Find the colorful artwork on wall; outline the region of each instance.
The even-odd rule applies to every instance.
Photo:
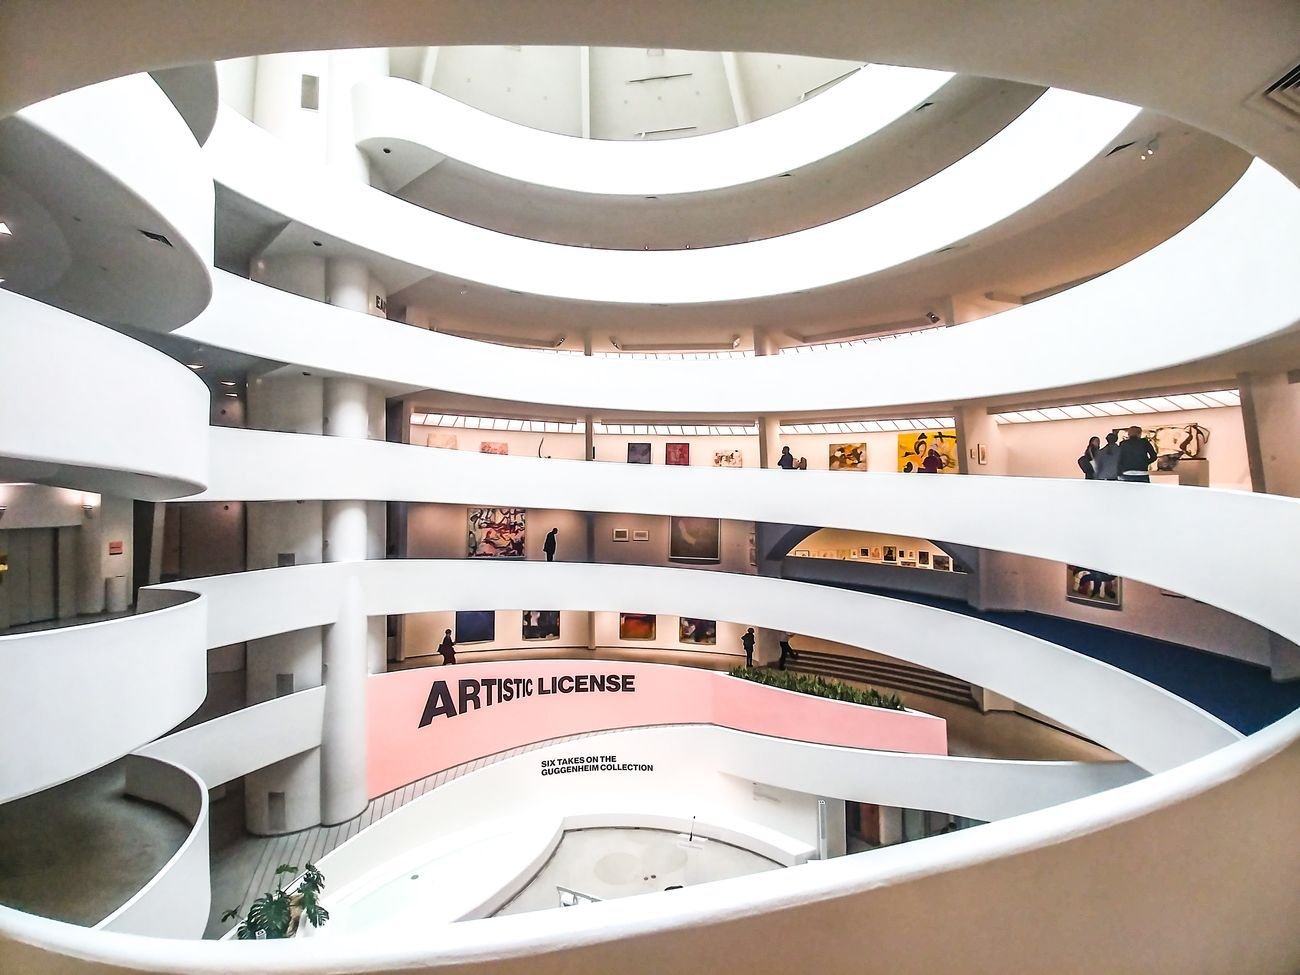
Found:
[[[958,473],[958,446],[955,428],[898,434],[898,471],[905,473]]]
[[[950,557],[946,555],[936,555],[933,556],[932,567],[933,569],[941,571],[952,571],[952,562]]]
[[[743,467],[743,451],[739,449],[725,451],[715,451],[713,457],[713,467],[735,468],[739,468]]]
[[[484,441],[480,443],[480,452],[489,454],[508,455],[509,451],[508,443],[503,442]]]
[[[619,613],[619,636],[620,640],[639,641],[647,641],[656,639],[656,626],[657,618],[655,614]]]
[[[1082,567],[1066,565],[1066,596],[1069,601],[1089,605],[1118,610],[1122,608],[1122,579],[1117,576]]]
[[[458,445],[458,439],[456,434],[439,432],[428,432],[426,439],[426,446],[447,449],[456,449]]]
[[[884,545],[883,548],[883,556],[882,560],[885,562],[898,562],[898,550],[896,546]]]
[[[475,558],[525,558],[525,530],[526,510],[522,508],[470,508],[468,512],[468,556]]]
[[[671,517],[670,522],[670,534],[669,557],[670,561],[701,562],[720,562],[720,520],[712,518],[682,517]]]
[[[455,640],[456,644],[487,642],[493,641],[495,637],[495,611],[455,611]]]
[[[712,620],[684,617],[679,617],[679,642],[686,644],[699,645],[716,645],[717,639],[717,622]]]
[[[865,443],[831,443],[829,447],[829,470],[867,470],[867,449]]]
[[[524,640],[554,640],[560,637],[560,611],[555,611],[523,610],[522,635]]]
[[[632,464],[643,464],[647,465],[652,463],[652,451],[650,443],[628,443],[627,448],[627,463]]]
[[[690,443],[666,443],[665,448],[665,464],[671,466],[690,466]]]

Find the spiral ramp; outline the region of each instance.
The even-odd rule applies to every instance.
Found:
[[[146,587],[132,616],[0,638],[0,802],[48,788],[127,754],[133,794],[172,806],[193,825],[186,843],[147,886],[94,930],[0,908],[0,968],[17,972],[634,971],[795,969],[925,971],[1286,971],[1300,965],[1300,861],[1290,833],[1300,807],[1300,712],[1244,737],[1201,709],[1121,670],[988,622],[896,599],[769,578],[677,568],[377,559],[356,551],[340,560]],[[1123,70],[1111,81],[1077,76],[1020,51],[999,71],[988,26],[960,57],[946,43],[899,59],[1072,86],[1181,114],[1262,156],[1205,216],[1121,268],[1054,297],[917,339],[934,369],[902,386],[896,345],[844,352],[863,389],[823,383],[806,356],[668,362],[556,356],[413,329],[246,281],[212,267],[213,180],[366,256],[538,296],[606,304],[765,299],[743,290],[753,252],[740,245],[734,268],[669,266],[658,254],[596,255],[563,273],[527,241],[505,262],[492,235],[457,238],[434,216],[350,184],[321,206],[322,174],[297,174],[248,131],[235,152],[219,120],[206,150],[149,78],[124,72],[291,47],[386,43],[403,30],[456,42],[500,36],[552,41],[557,29],[511,3],[484,4],[435,26],[417,4],[392,3],[368,22],[319,15],[287,32],[292,3],[254,27],[205,2],[180,22],[153,4],[122,4],[115,27],[140,38],[139,46],[94,45],[90,28],[68,31],[84,57],[36,70],[29,55],[0,60],[11,115],[0,130],[6,189],[47,166],[57,191],[17,198],[45,233],[0,296],[0,472],[5,478],[146,500],[431,502],[686,515],[901,533],[1107,569],[1209,603],[1300,644],[1289,578],[1276,570],[1300,545],[1300,501],[1273,495],[1022,478],[807,474],[795,494],[777,471],[622,466],[468,454],[364,439],[209,427],[209,392],[189,368],[139,341],[151,332],[389,390],[427,389],[540,406],[661,413],[665,386],[686,391],[673,407],[685,414],[818,414],[1063,389],[1200,361],[1289,331],[1300,318],[1293,245],[1300,226],[1299,149],[1258,123],[1153,90]],[[258,946],[194,941],[206,916],[208,788],[328,743],[334,687],[311,688],[167,736],[203,702],[210,649],[382,616],[494,604],[507,589],[515,603],[591,611],[646,610],[752,622],[890,654],[1000,692],[1107,746],[1123,762],[1025,764],[859,749],[828,759],[813,742],[771,741],[771,755],[791,751],[812,792],[845,774],[860,801],[952,810],[992,822],[974,831],[663,897],[659,906],[614,901],[583,911],[465,923],[379,945],[357,936]],[[1158,518],[1199,527],[1152,545],[1118,549],[1070,512],[1095,504],[1101,490],[1115,534],[1132,536]],[[723,16],[713,25],[682,7],[674,33],[706,47],[720,29],[743,38],[764,27]],[[52,26],[38,4],[0,13],[38,42]],[[788,39],[823,54],[849,53],[813,28],[787,24]],[[906,51],[896,15],[883,14],[877,45]],[[715,290],[666,294],[643,282],[699,280]],[[836,281],[763,279],[772,294]],[[112,420],[111,434],[85,418],[88,394]],[[777,238],[796,261],[811,228]],[[956,365],[975,353],[990,366],[974,375]],[[646,29],[632,13],[624,26],[635,41]],[[1080,159],[1090,158],[1118,129],[1107,129]],[[828,3],[847,25],[863,13]],[[1023,200],[984,218],[1007,219]],[[1122,366],[1106,350],[1126,343]],[[943,932],[920,940],[919,923]]]

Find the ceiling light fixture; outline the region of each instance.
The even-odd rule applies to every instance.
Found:
[[[200,370],[204,368],[204,364],[194,363],[188,363],[187,366],[194,370]]]
[[[237,381],[227,380],[221,380],[220,383],[223,386],[229,387],[233,387],[237,385]]]
[[[1158,134],[1152,137],[1143,150],[1139,157],[1139,161],[1145,161],[1154,155],[1159,147],[1158,141],[1160,136]]]
[[[239,393],[233,392],[226,392],[225,395],[232,398],[238,398]]]
[[[7,236],[12,236],[12,231],[6,222],[0,221],[0,235]]]

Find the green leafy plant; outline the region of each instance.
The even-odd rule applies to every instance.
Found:
[[[293,876],[299,870],[296,865],[280,864],[276,870],[277,886],[275,890],[261,894],[250,905],[247,916],[240,916],[241,906],[225,911],[221,917],[222,922],[239,919],[236,935],[239,940],[268,939],[281,939],[295,936],[301,917],[305,915],[314,927],[322,927],[329,919],[329,912],[321,905],[319,897],[325,886],[324,877],[314,864],[308,863],[298,884],[291,894],[278,881],[284,875]]]
[[[868,706],[898,710],[906,710],[898,694],[881,692],[873,688],[859,688],[846,683],[814,675],[778,670],[739,667],[731,670],[731,676],[774,687],[823,698]]]

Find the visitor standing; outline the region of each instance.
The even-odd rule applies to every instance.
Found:
[[[1114,430],[1106,435],[1105,445],[1100,448],[1093,459],[1093,463],[1096,479],[1111,481],[1118,480],[1120,468],[1120,448],[1118,444],[1118,435]]]
[[[782,446],[781,454],[777,462],[777,466],[784,470],[792,470],[795,464],[795,460],[788,446]]]
[[[746,658],[746,668],[753,668],[753,658],[755,643],[755,632],[753,627],[749,627],[746,632],[741,638],[742,645]]]
[[[443,665],[456,665],[455,644],[452,638],[452,631],[449,629],[445,629],[444,637],[438,648],[437,652],[443,656]]]
[[[1131,482],[1150,483],[1149,466],[1156,459],[1157,453],[1150,441],[1142,436],[1142,427],[1136,425],[1128,427],[1126,439],[1119,443],[1119,480]]]
[[[1101,448],[1099,438],[1094,436],[1089,439],[1085,452],[1077,458],[1077,463],[1086,479],[1097,479],[1098,475],[1096,471],[1095,460]]]
[[[543,550],[546,557],[546,561],[553,562],[556,553],[558,528],[552,528],[546,537],[543,546]]]

